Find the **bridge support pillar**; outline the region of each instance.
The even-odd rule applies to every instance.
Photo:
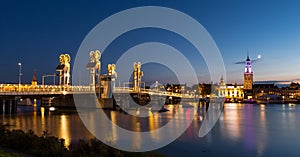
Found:
[[[10,100],[3,100],[5,101],[4,108],[4,113],[6,114],[10,114]]]
[[[9,100],[4,100],[2,101],[3,105],[2,104],[4,114],[15,114],[17,110],[17,106],[16,101],[15,99],[7,99]]]
[[[1,100],[0,98],[0,114],[4,114],[4,106],[5,108],[4,104],[4,100]]]
[[[120,101],[123,101],[121,103],[122,107],[125,112],[127,111],[127,108],[128,110],[130,106],[130,102],[129,97],[126,97]]]
[[[16,99],[13,99],[10,101],[11,105],[11,114],[15,114],[17,110],[17,103]]]

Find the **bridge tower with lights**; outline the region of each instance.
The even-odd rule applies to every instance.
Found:
[[[86,66],[89,72],[89,84],[90,88],[96,88],[96,84],[97,86],[100,82],[101,66],[100,57],[101,59],[101,52],[98,50],[94,51],[90,51],[89,56],[90,54],[90,62],[86,65],[88,66]]]
[[[70,64],[71,58],[69,54],[61,54],[59,57],[60,65],[57,66],[56,71],[57,71],[60,73],[58,74],[59,78],[59,85],[65,87],[69,86],[70,84],[70,68],[71,70]]]
[[[251,99],[253,96],[253,73],[252,68],[251,61],[249,57],[249,55],[247,55],[247,58],[245,63],[244,80],[244,99]]]
[[[135,61],[134,64],[133,69],[134,67],[133,76],[133,91],[135,92],[139,92],[140,90],[141,83],[142,79],[141,79],[143,75],[143,71],[141,71],[141,63],[139,62],[136,63]]]

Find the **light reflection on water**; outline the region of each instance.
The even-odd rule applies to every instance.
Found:
[[[276,156],[300,156],[300,150],[298,149],[300,142],[300,105],[288,104],[259,105],[245,104],[225,104],[224,111],[215,127],[208,135],[203,138],[198,138],[198,132],[205,113],[205,107],[193,108],[193,104],[190,106],[170,105],[165,107],[171,111],[163,113],[154,113],[148,112],[149,117],[142,118],[138,118],[116,111],[105,111],[108,117],[115,123],[124,128],[134,131],[145,131],[158,129],[170,121],[171,118],[188,118],[192,114],[196,114],[191,125],[182,136],[169,145],[158,150],[158,151],[171,156],[247,156],[267,156],[271,157]],[[66,113],[56,114],[43,109],[32,112],[21,112],[19,108],[18,114],[14,116],[1,115],[0,122],[7,125],[11,129],[21,129],[26,131],[30,129],[40,135],[46,130],[52,134],[65,139],[66,144],[82,139],[91,139],[93,136],[85,127],[77,113]],[[163,140],[167,135],[177,131],[173,130],[167,133],[161,134],[157,132],[151,132],[151,138],[155,141]],[[118,135],[116,128],[111,127],[110,140],[120,140],[124,138]],[[90,119],[91,126],[96,126],[92,129],[97,130],[96,124],[101,124],[101,121],[93,121],[95,114],[87,114],[86,118]],[[131,146],[136,148],[140,147],[142,137],[133,137],[135,142]],[[182,127],[182,123],[175,123],[175,127]]]
[[[79,115],[89,128],[92,133],[97,133],[97,137],[104,141],[110,141],[108,142],[115,146],[120,146],[125,144],[126,149],[130,149],[138,150],[143,147],[147,146],[147,144],[152,143],[156,144],[165,142],[177,135],[180,135],[180,129],[185,128],[193,121],[194,106],[186,104],[187,105],[170,105],[165,107],[171,111],[162,113],[150,113],[147,109],[147,111],[140,110],[140,113],[144,115],[149,113],[148,117],[137,117],[115,111],[106,111],[106,115],[98,113],[102,110],[91,110],[83,109],[79,111]],[[143,132],[143,134],[126,134],[119,128],[121,128],[135,132]],[[112,123],[118,125],[111,125],[110,122],[105,121],[106,116],[111,119]],[[173,129],[166,129],[158,131],[157,129],[161,128],[162,126]],[[167,123],[173,118],[174,123]],[[148,113],[141,113],[146,112]]]
[[[47,111],[41,106],[40,110],[30,109],[32,107],[25,107],[23,106],[18,108],[18,112],[17,115],[2,115],[0,122],[5,125],[10,129],[20,129],[25,131],[32,130],[38,135],[42,135],[43,131],[47,131],[50,135],[54,135],[65,139],[65,144],[68,145],[73,141],[77,141],[80,139],[89,139],[93,137],[85,128],[81,121],[81,120],[77,114],[55,114],[51,112]]]

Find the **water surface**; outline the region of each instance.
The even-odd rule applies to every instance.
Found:
[[[206,136],[202,138],[198,138],[198,132],[205,114],[205,108],[194,108],[194,104],[186,105],[172,105],[166,106],[169,112],[154,114],[147,118],[138,118],[116,111],[105,111],[107,116],[114,121],[117,125],[132,131],[146,131],[160,128],[173,118],[176,112],[180,118],[188,120],[191,114],[195,114],[191,124],[182,136],[170,144],[158,150],[156,150],[169,156],[227,156],[235,157],[246,156],[265,156],[269,157],[280,156],[300,156],[300,151],[299,147],[300,141],[300,105],[288,104],[284,105],[280,104],[265,105],[237,104],[225,104],[224,111],[219,120],[211,132]],[[18,108],[18,115],[1,115],[0,122],[7,125],[11,129],[21,129],[26,131],[30,129],[41,135],[45,129],[53,135],[58,136],[65,139],[67,145],[80,139],[89,139],[95,137],[86,128],[77,113],[67,112],[57,114],[43,109],[37,109],[34,111],[31,109]],[[154,134],[152,140],[163,140],[167,134]],[[141,139],[136,137],[132,137],[135,142],[135,146],[139,144]],[[179,124],[174,127],[182,127],[183,124]],[[93,118],[93,114],[89,114],[90,118]],[[177,130],[170,130],[170,134]],[[124,137],[117,137],[117,140]]]

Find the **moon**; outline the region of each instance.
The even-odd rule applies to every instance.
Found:
[[[257,58],[260,59],[261,59],[261,54],[259,54]]]

